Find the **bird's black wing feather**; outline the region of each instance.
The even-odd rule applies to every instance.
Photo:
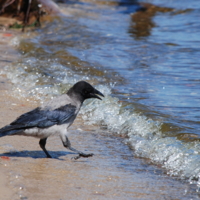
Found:
[[[50,124],[53,123],[58,125],[63,124],[69,122],[70,119],[75,116],[76,107],[70,104],[60,107],[59,108],[52,111],[47,112],[46,115],[46,119],[41,121],[40,122],[38,125],[39,128],[44,128],[49,126],[53,126]]]
[[[39,107],[35,109],[20,116],[14,121],[9,125],[11,125],[15,126],[19,125],[23,127],[30,126],[34,126],[42,120],[45,120],[46,118],[46,116],[44,114],[44,110],[40,109],[42,108],[39,108]]]
[[[4,127],[1,130],[0,128],[0,133],[6,132],[7,131],[23,129],[31,128],[35,127],[42,128],[46,128],[57,124],[59,125],[65,123],[67,123],[71,118],[75,116],[76,107],[70,104],[67,104],[67,105],[60,107],[54,110],[44,109],[39,108],[39,107],[31,111],[24,114],[19,117],[9,125]]]

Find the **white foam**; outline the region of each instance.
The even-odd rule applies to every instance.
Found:
[[[13,38],[9,41],[9,45],[16,47],[20,46],[19,45],[21,40],[20,36],[17,36]]]
[[[54,60],[43,61],[39,60],[34,57],[30,57],[27,59],[23,58],[23,63],[11,64],[1,69],[0,74],[6,75],[8,79],[12,82],[14,86],[13,91],[13,95],[20,98],[28,98],[32,97],[32,99],[38,100],[42,102],[47,100],[54,96],[58,95],[66,91],[69,87],[75,83],[80,80],[89,80],[89,76],[80,76],[76,74],[73,74],[70,70],[58,63]]]

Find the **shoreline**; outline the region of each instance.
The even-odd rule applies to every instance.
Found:
[[[123,143],[123,139],[109,135],[98,127],[85,125],[79,116],[70,129],[69,138],[74,148],[87,152],[95,153],[95,156],[86,159],[82,158],[77,161],[72,161],[71,158],[76,155],[64,148],[59,137],[54,136],[49,138],[47,142],[47,148],[55,159],[47,159],[38,144],[39,140],[31,137],[16,136],[4,137],[0,139],[0,166],[1,170],[0,175],[0,191],[4,198],[2,199],[27,199],[31,200],[48,199],[52,200],[59,199],[121,199],[119,200],[128,199],[161,199],[198,199],[198,194],[194,195],[194,188],[185,182],[169,176],[160,168],[150,164],[143,159],[135,158],[134,153],[128,146]],[[8,93],[12,91],[12,87],[6,77],[0,76],[0,107],[1,113],[0,128],[16,119],[15,118],[37,106],[35,102],[28,102],[24,99],[17,99]],[[2,57],[0,63],[0,67],[17,60],[19,54],[13,47],[8,45],[8,41],[14,36],[14,32],[8,31],[11,35],[2,40],[2,47],[0,50]],[[1,39],[4,36],[0,35]]]

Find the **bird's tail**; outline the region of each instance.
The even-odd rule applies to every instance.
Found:
[[[17,129],[16,127],[11,125],[8,125],[0,129],[0,137],[4,137],[5,136],[19,134],[17,133],[21,132],[23,131],[21,129]]]

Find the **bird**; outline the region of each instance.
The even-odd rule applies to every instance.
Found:
[[[34,137],[39,138],[39,145],[46,155],[47,158],[52,158],[48,152],[45,147],[46,143],[48,137],[54,135],[59,135],[62,141],[64,147],[78,154],[78,156],[72,158],[76,160],[82,157],[90,157],[94,155],[93,153],[86,154],[72,147],[70,142],[67,136],[68,132],[68,128],[72,125],[83,103],[87,99],[94,98],[102,100],[99,96],[105,97],[102,93],[93,87],[92,85],[85,81],[79,81],[72,86],[66,93],[54,98],[40,106],[28,112],[21,115],[15,120],[9,124],[0,129],[0,137],[17,135],[30,136]]]

